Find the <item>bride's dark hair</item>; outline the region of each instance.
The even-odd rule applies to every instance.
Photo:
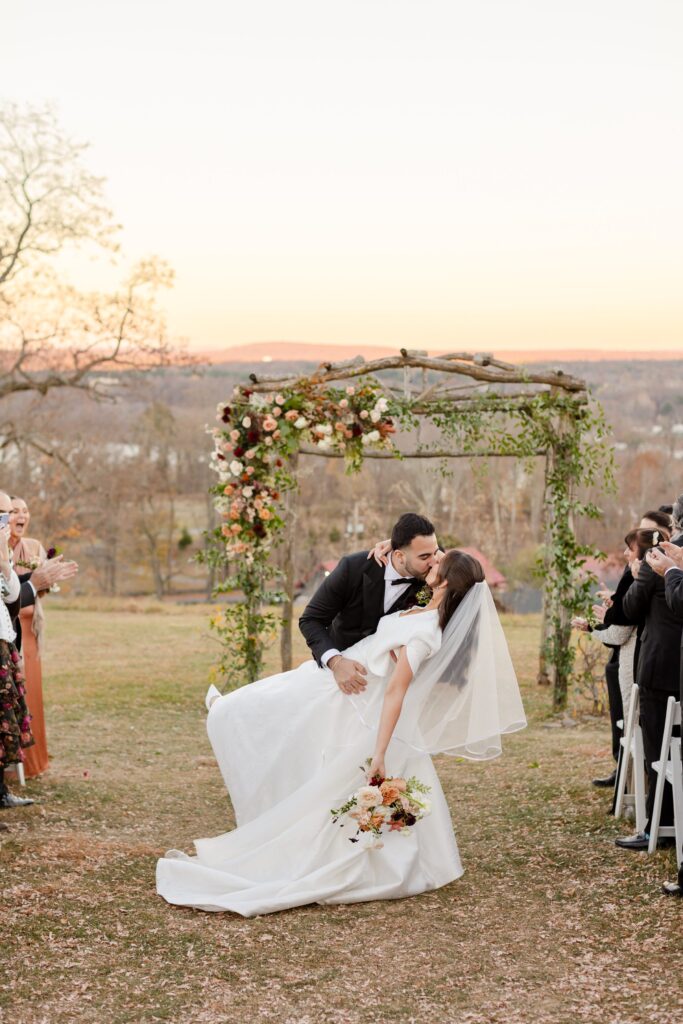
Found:
[[[446,592],[439,606],[439,625],[443,631],[462,600],[474,584],[485,580],[484,572],[480,562],[468,554],[457,549],[453,549],[446,552],[438,567],[438,583],[447,582]]]

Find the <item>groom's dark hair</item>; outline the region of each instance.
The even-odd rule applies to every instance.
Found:
[[[417,536],[431,536],[436,532],[433,524],[424,516],[412,512],[403,514],[393,527],[391,535],[391,544],[392,550],[398,550],[409,546],[413,539]]]

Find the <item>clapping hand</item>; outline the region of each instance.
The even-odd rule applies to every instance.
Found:
[[[677,568],[683,568],[683,548],[668,541],[665,541],[660,544],[660,548],[673,562]]]
[[[590,626],[587,619],[583,617],[576,616],[571,619],[571,626],[576,629],[583,632],[590,632]]]
[[[40,566],[32,572],[30,580],[37,592],[41,593],[49,590],[54,585],[72,578],[78,573],[78,564],[73,561],[64,561],[63,555],[58,555],[53,558],[47,560]]]
[[[647,562],[657,575],[663,576],[669,568],[677,567],[677,562],[666,553],[657,548],[652,548],[647,552],[646,557]]]
[[[592,610],[595,617],[600,623],[604,623],[605,616],[609,606],[604,603],[602,604],[595,604],[592,606]],[[610,604],[611,607],[611,601]]]

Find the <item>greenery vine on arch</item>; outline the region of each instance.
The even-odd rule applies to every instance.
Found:
[[[287,525],[286,507],[296,491],[296,463],[300,453],[345,458],[347,472],[357,472],[368,458],[513,456],[529,462],[542,455],[546,461],[545,541],[542,559],[546,616],[542,659],[552,670],[554,707],[565,707],[574,656],[570,638],[570,620],[589,605],[592,580],[581,568],[583,560],[597,553],[577,541],[573,525],[577,516],[599,517],[599,508],[579,498],[578,483],[588,486],[611,479],[611,452],[604,440],[607,432],[600,408],[589,401],[584,384],[559,372],[534,374],[487,357],[459,354],[437,360],[403,350],[400,356],[365,364],[361,359],[338,367],[326,363],[311,378],[260,380],[253,374],[250,384],[237,386],[229,403],[218,406],[212,460],[219,481],[212,490],[221,521],[206,557],[227,574],[217,591],[240,590],[244,599],[215,613],[211,622],[223,644],[222,672],[231,686],[254,680],[261,672],[264,646],[281,617],[267,607],[279,575],[272,562],[273,547],[284,538]],[[395,437],[409,435],[424,418],[438,427],[442,447],[425,446],[408,453],[398,447]],[[421,367],[422,383],[416,390],[405,377],[403,388],[388,386],[372,372],[399,367]],[[452,373],[463,373],[474,380],[502,384],[503,390],[492,393],[477,382],[464,394],[445,385],[443,378]],[[291,629],[291,604],[285,604],[284,629]],[[518,381],[526,385],[521,393],[504,389]],[[426,373],[440,370],[440,378],[430,384]]]

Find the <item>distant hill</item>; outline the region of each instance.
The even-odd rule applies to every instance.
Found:
[[[192,354],[201,362],[213,364],[235,363],[306,362],[320,363],[324,361],[337,362],[350,359],[360,354],[366,359],[374,359],[398,354],[398,349],[372,345],[350,345],[318,344],[282,341],[254,343],[213,350],[207,350]],[[662,361],[683,359],[683,349],[679,352],[635,351],[604,351],[573,349],[564,349],[555,351],[532,350],[498,351],[493,353],[501,360],[513,363],[549,363],[623,361],[635,360]],[[466,345],[461,349],[455,344],[452,349],[430,350],[430,355],[439,356],[448,351],[467,351]]]

